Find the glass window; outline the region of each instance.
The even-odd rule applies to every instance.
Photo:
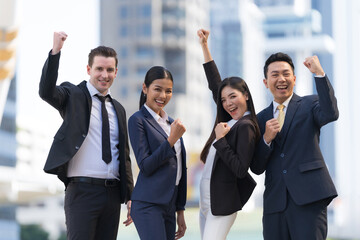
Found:
[[[139,7],[139,13],[141,17],[151,17],[151,6],[150,4],[146,4]]]
[[[120,6],[119,11],[119,15],[121,19],[129,18],[128,17],[128,7],[123,5],[124,6]]]
[[[120,36],[123,37],[127,37],[128,35],[128,30],[127,26],[121,26],[120,29]]]

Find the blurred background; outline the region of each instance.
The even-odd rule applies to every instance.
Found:
[[[188,154],[188,199],[186,217],[188,229],[184,239],[200,239],[198,217],[199,182],[203,166],[199,160],[199,154],[211,130],[215,115],[215,105],[208,89],[202,65],[203,58],[196,31],[200,28],[210,29],[210,47],[222,77],[239,76],[247,80],[258,112],[270,104],[272,98],[262,82],[264,61],[272,53],[280,51],[286,52],[293,58],[297,80],[295,90],[298,95],[306,95],[316,93],[312,76],[302,64],[305,57],[317,54],[334,87],[340,112],[339,120],[322,128],[321,147],[339,195],[328,207],[329,239],[360,239],[360,176],[357,172],[360,167],[360,161],[357,149],[360,145],[360,116],[358,111],[360,104],[360,81],[356,80],[357,70],[360,66],[360,1],[356,0],[146,0],[0,0],[0,240],[55,240],[66,239],[63,205],[64,187],[56,176],[45,174],[42,170],[54,135],[61,123],[61,118],[55,109],[41,100],[37,93],[42,67],[52,46],[53,31],[65,31],[68,35],[62,51],[58,82],[69,81],[76,84],[88,79],[86,69],[88,52],[99,45],[112,46],[118,53],[119,61],[117,78],[111,89],[112,94],[125,106],[128,117],[137,111],[141,87],[146,72],[152,65],[163,65],[171,71],[174,77],[174,96],[165,109],[170,115],[183,121],[187,129],[184,138]],[[254,176],[258,184],[246,208],[239,213],[228,239],[262,240],[262,208],[263,176]],[[138,239],[135,227],[119,228],[119,239]],[[138,171],[135,159],[132,155],[134,176]],[[121,222],[126,215],[123,208]]]

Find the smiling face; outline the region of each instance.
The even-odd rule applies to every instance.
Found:
[[[221,94],[221,103],[225,111],[230,114],[231,117],[235,120],[237,120],[241,118],[247,110],[247,104],[248,96],[240,91],[229,86],[226,86],[222,89]]]
[[[113,57],[95,56],[93,60],[92,66],[87,65],[87,73],[89,74],[90,78],[90,82],[101,94],[106,95],[115,78],[117,73],[116,62],[115,58]]]
[[[170,79],[166,78],[162,78],[164,79],[157,79],[153,81],[152,82],[147,88],[144,82],[143,87],[143,93],[146,94],[146,105],[151,108],[154,112],[160,115],[160,114],[162,110],[170,100],[172,96],[172,91],[173,83]]]
[[[267,73],[267,77],[263,81],[265,85],[271,92],[273,96],[275,101],[280,104],[282,103],[292,95],[295,84],[296,78],[290,65],[290,64],[284,61],[276,61],[269,64]]]

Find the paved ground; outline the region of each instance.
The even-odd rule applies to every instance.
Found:
[[[236,220],[228,236],[227,240],[262,240],[262,226],[261,224],[262,210],[256,210],[252,212],[239,212]],[[187,231],[185,235],[182,239],[187,240],[200,240],[199,224],[198,220],[198,216],[199,208],[186,208],[185,215],[187,227]],[[139,239],[137,235],[136,230],[132,223],[131,226],[125,227],[121,226],[119,229],[118,240],[137,240]],[[126,216],[126,212],[122,210],[121,218],[121,222],[123,222]]]

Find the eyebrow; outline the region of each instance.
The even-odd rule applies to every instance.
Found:
[[[163,88],[161,85],[159,85],[155,84],[154,87]],[[170,90],[173,88],[166,88],[167,90],[171,89]]]
[[[236,95],[235,92],[231,92],[231,93],[227,95],[229,97],[233,95]],[[225,99],[223,98],[225,97],[221,97],[221,100]]]

